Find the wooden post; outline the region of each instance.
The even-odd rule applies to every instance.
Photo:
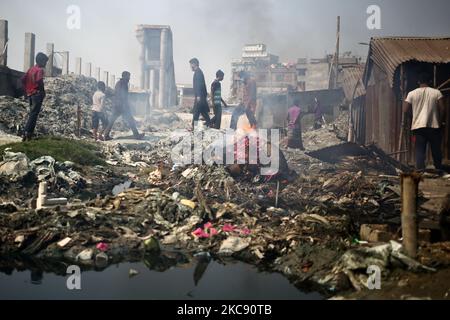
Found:
[[[77,127],[78,137],[81,137],[81,108],[79,104],[77,107]]]
[[[406,117],[404,112],[403,111],[403,103],[405,98],[404,79],[404,67],[403,63],[400,67],[400,87],[401,107],[400,106],[401,114],[401,123],[397,153],[397,159],[400,163],[401,161],[402,153],[398,152],[402,150],[403,135],[404,137],[404,130],[406,123]]]
[[[402,209],[401,219],[402,227],[403,245],[405,253],[412,258],[416,258],[417,254],[417,242],[418,235],[417,212],[418,187],[422,176],[416,173],[410,174],[401,174],[401,187]]]
[[[340,16],[338,16],[337,19],[337,33],[336,38],[337,36],[336,43],[335,63],[335,68],[334,87],[332,88],[336,89],[337,87],[338,78],[339,72],[339,64],[340,44]]]
[[[278,208],[279,193],[280,183],[278,180],[277,182],[276,196],[275,203],[275,207]]]

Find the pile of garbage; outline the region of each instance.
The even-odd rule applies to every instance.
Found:
[[[372,289],[375,281],[369,281],[370,274],[379,270],[379,276],[378,281],[381,282],[381,274],[386,279],[390,270],[396,267],[406,269],[417,272],[436,272],[436,269],[424,265],[404,254],[402,250],[402,245],[394,240],[387,243],[372,247],[360,247],[349,250],[342,255],[335,265],[331,273],[319,281],[319,282],[328,286],[335,287],[339,277],[345,274],[348,278],[351,284],[355,290],[360,291],[365,288]]]
[[[235,203],[203,198],[199,190],[192,198],[182,196],[179,192],[163,191],[158,188],[144,190],[130,189],[115,196],[107,196],[84,203],[74,202],[65,207],[48,208],[37,210],[19,209],[9,213],[0,215],[0,233],[1,253],[21,253],[34,255],[38,257],[62,257],[69,260],[80,259],[94,264],[97,254],[104,252],[111,258],[115,259],[131,254],[136,255],[159,250],[159,243],[191,252],[209,252],[213,255],[243,255],[244,259],[251,261],[272,260],[294,249],[299,242],[312,237],[320,241],[346,233],[347,222],[345,217],[323,217],[313,214],[299,214],[298,212],[272,208],[263,212],[257,208],[247,207]],[[209,213],[213,216],[213,220],[209,220]]]
[[[44,79],[46,91],[46,95],[35,131],[37,135],[60,135],[73,138],[78,136],[79,132],[82,136],[90,136],[92,97],[97,87],[97,81],[93,78],[77,75],[65,75],[61,77],[53,77]],[[6,96],[0,96],[0,129],[11,134],[21,134],[28,114],[29,104],[25,98],[14,98]],[[111,111],[113,93],[112,89],[108,88],[105,102],[106,110],[110,115]],[[120,118],[114,130],[125,130],[126,126]],[[78,131],[78,120],[80,127],[80,131]]]
[[[186,129],[190,127],[190,124],[184,121],[174,112],[169,111],[165,110],[152,109],[151,113],[146,116],[142,129],[147,132],[151,132],[172,131],[175,129]]]
[[[28,101],[7,96],[0,96],[0,130],[6,133],[14,134],[18,133],[21,127],[25,125],[26,120],[29,108],[29,104]]]
[[[333,130],[338,138],[344,141],[347,141],[348,137],[349,123],[349,111],[341,110],[338,116],[333,122],[332,124]]]
[[[79,172],[75,170],[75,164],[69,161],[61,162],[55,161],[55,159],[49,156],[40,157],[32,161],[23,153],[20,152],[16,153],[6,150],[3,156],[3,161],[0,162],[0,180],[2,183],[2,187],[0,190],[0,199],[11,197],[10,190],[13,185],[23,189],[24,194],[33,190],[38,183],[42,182],[46,182],[52,187],[51,189],[66,195],[72,195],[85,188],[89,180],[81,176]],[[32,186],[31,190],[24,190],[25,186]],[[36,195],[30,195],[32,199]]]

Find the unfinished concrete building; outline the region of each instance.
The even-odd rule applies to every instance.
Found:
[[[268,53],[265,44],[250,44],[243,47],[241,59],[233,59],[232,64],[232,80],[230,102],[238,102],[242,94],[243,84],[239,76],[240,71],[248,71],[256,81],[258,94],[265,94],[276,93],[296,89],[297,85],[297,72],[295,66],[285,63],[280,63],[278,56]]]
[[[136,33],[137,38],[141,45],[141,52],[140,59],[141,63],[140,86],[140,90],[145,90],[150,92],[150,103],[152,108],[165,108],[176,105],[177,90],[176,86],[173,56],[173,40],[170,26],[152,25],[138,25]]]
[[[333,81],[335,73],[333,69],[334,57],[333,55],[328,55],[323,58],[299,58],[296,65],[298,82],[297,85],[298,91],[304,91],[325,90],[333,87]],[[351,52],[347,52],[339,57],[339,71],[344,70],[342,68],[358,66],[361,62],[360,58],[352,55]],[[337,89],[343,85],[339,83]]]

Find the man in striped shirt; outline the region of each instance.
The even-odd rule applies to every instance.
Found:
[[[219,69],[216,73],[216,78],[213,82],[211,86],[211,98],[214,111],[214,116],[211,120],[211,127],[216,129],[220,129],[221,125],[222,111],[222,102],[225,107],[228,106],[222,98],[221,91],[221,82],[224,78],[224,72]]]

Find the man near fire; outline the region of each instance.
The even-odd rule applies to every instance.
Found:
[[[130,79],[130,74],[127,70],[122,73],[122,78],[118,81],[115,87],[115,93],[113,105],[113,112],[109,121],[109,123],[104,133],[104,140],[111,140],[110,133],[115,121],[121,116],[127,123],[133,133],[133,137],[138,140],[142,140],[144,138],[144,134],[140,134],[137,129],[135,120],[132,115],[128,100],[128,87]]]
[[[256,81],[250,77],[249,73],[245,72],[246,71],[241,71],[239,75],[242,80],[244,84],[243,92],[243,96],[242,100],[248,120],[253,129],[255,129],[257,125],[257,121],[256,120],[255,115],[257,104],[257,88]]]
[[[302,116],[301,112],[300,103],[298,99],[296,99],[293,104],[293,106],[289,108],[288,113],[288,138],[287,145],[289,148],[298,149],[304,151],[305,149],[303,145],[302,136],[301,120]]]
[[[222,111],[222,102],[225,107],[227,107],[227,105],[223,99],[221,93],[222,92],[221,87],[221,82],[224,78],[224,72],[220,70],[216,72],[216,78],[213,82],[211,86],[211,97],[212,103],[214,110],[214,116],[211,120],[211,126],[216,129],[220,129],[221,125]]]

